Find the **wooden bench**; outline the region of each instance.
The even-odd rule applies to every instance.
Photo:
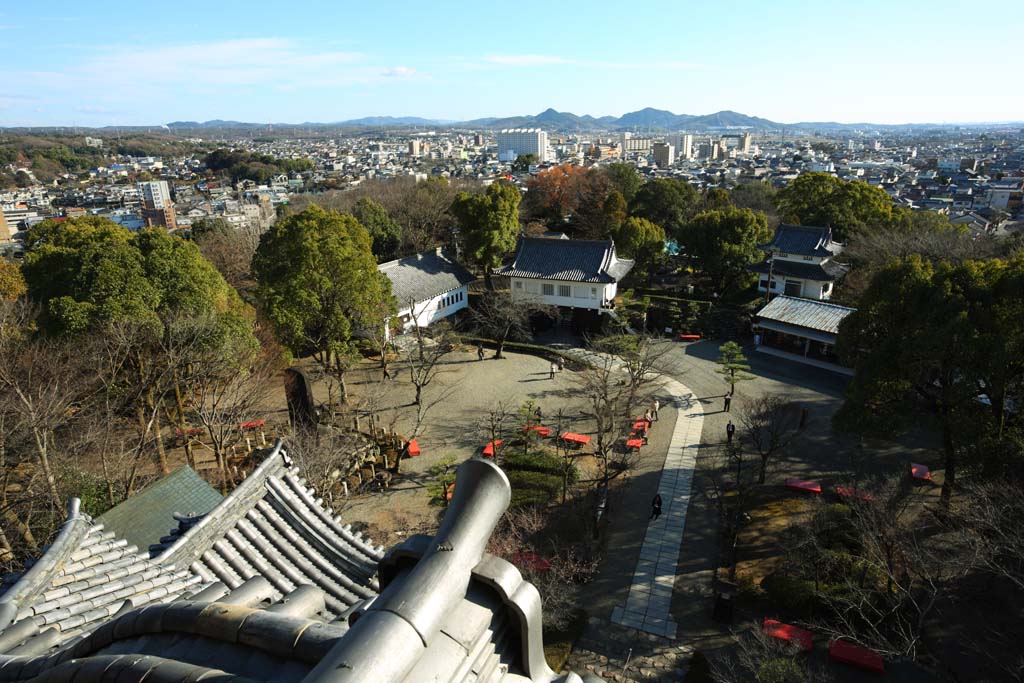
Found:
[[[495,448],[502,446],[503,441],[500,439],[490,442],[483,447],[482,451],[483,457],[489,457],[493,458],[495,455]]]
[[[802,651],[810,651],[813,647],[813,634],[808,630],[801,628],[775,620],[765,618],[763,624],[763,633],[767,636],[797,646]]]
[[[803,480],[796,478],[790,478],[785,480],[785,486],[790,489],[806,493],[821,494],[822,490],[820,483],[808,480]]]
[[[841,640],[833,640],[829,645],[828,657],[832,661],[836,661],[876,673],[884,673],[884,660],[880,655],[866,648]]]
[[[922,464],[914,463],[910,463],[910,473],[912,478],[919,481],[931,481],[932,479],[930,471],[928,467]]]

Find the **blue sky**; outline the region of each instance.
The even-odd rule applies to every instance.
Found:
[[[1024,120],[1024,1],[1004,0],[982,3],[906,0],[844,2],[784,0],[744,0],[620,2],[562,0],[499,2],[410,2],[399,0],[270,3],[224,0],[160,2],[6,1],[0,4],[0,125],[127,125],[216,118],[265,122],[335,121],[371,115],[411,115],[458,120],[539,112],[548,107],[579,114],[618,115],[648,106],[696,115],[730,109],[783,122],[826,120],[879,123]]]

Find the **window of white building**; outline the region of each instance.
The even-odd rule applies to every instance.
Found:
[[[559,297],[570,298],[571,296],[571,286],[567,285],[559,285]]]
[[[554,296],[554,285],[546,283],[542,285],[542,293],[547,296]]]

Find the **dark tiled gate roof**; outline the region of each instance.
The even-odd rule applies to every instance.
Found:
[[[418,254],[379,265],[377,269],[391,280],[393,293],[400,308],[404,308],[411,302],[422,302],[444,293],[461,287],[475,280],[475,276],[443,250],[439,249],[435,251]]]
[[[616,257],[613,243],[609,240],[569,240],[521,237],[513,263],[501,269],[500,274],[515,277],[595,283],[608,283],[620,281],[633,267],[634,261]]]

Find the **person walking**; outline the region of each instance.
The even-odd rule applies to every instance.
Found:
[[[393,381],[393,377],[390,371],[388,363],[387,364],[386,360],[382,368],[383,374],[383,380],[389,380]]]
[[[484,360],[485,352],[484,353],[484,348],[482,343],[480,343],[477,348],[477,352],[478,360],[480,361]]]
[[[564,364],[565,362],[563,357],[559,356],[557,360],[558,372],[562,372],[564,369]]]
[[[651,516],[648,520],[657,520],[660,516],[662,512],[662,499],[659,492],[659,494],[656,494],[652,501],[651,505],[652,509]]]
[[[652,406],[652,415],[653,421],[659,421],[659,413],[660,403],[658,399],[654,399]]]
[[[555,374],[558,370],[558,365],[554,362],[553,361],[550,365],[550,372],[549,379],[553,380],[555,376]]]
[[[727,444],[732,444],[733,438],[735,431],[735,426],[730,420],[726,427],[727,439]]]
[[[731,404],[732,398],[729,394],[724,397],[724,412],[731,412]]]

